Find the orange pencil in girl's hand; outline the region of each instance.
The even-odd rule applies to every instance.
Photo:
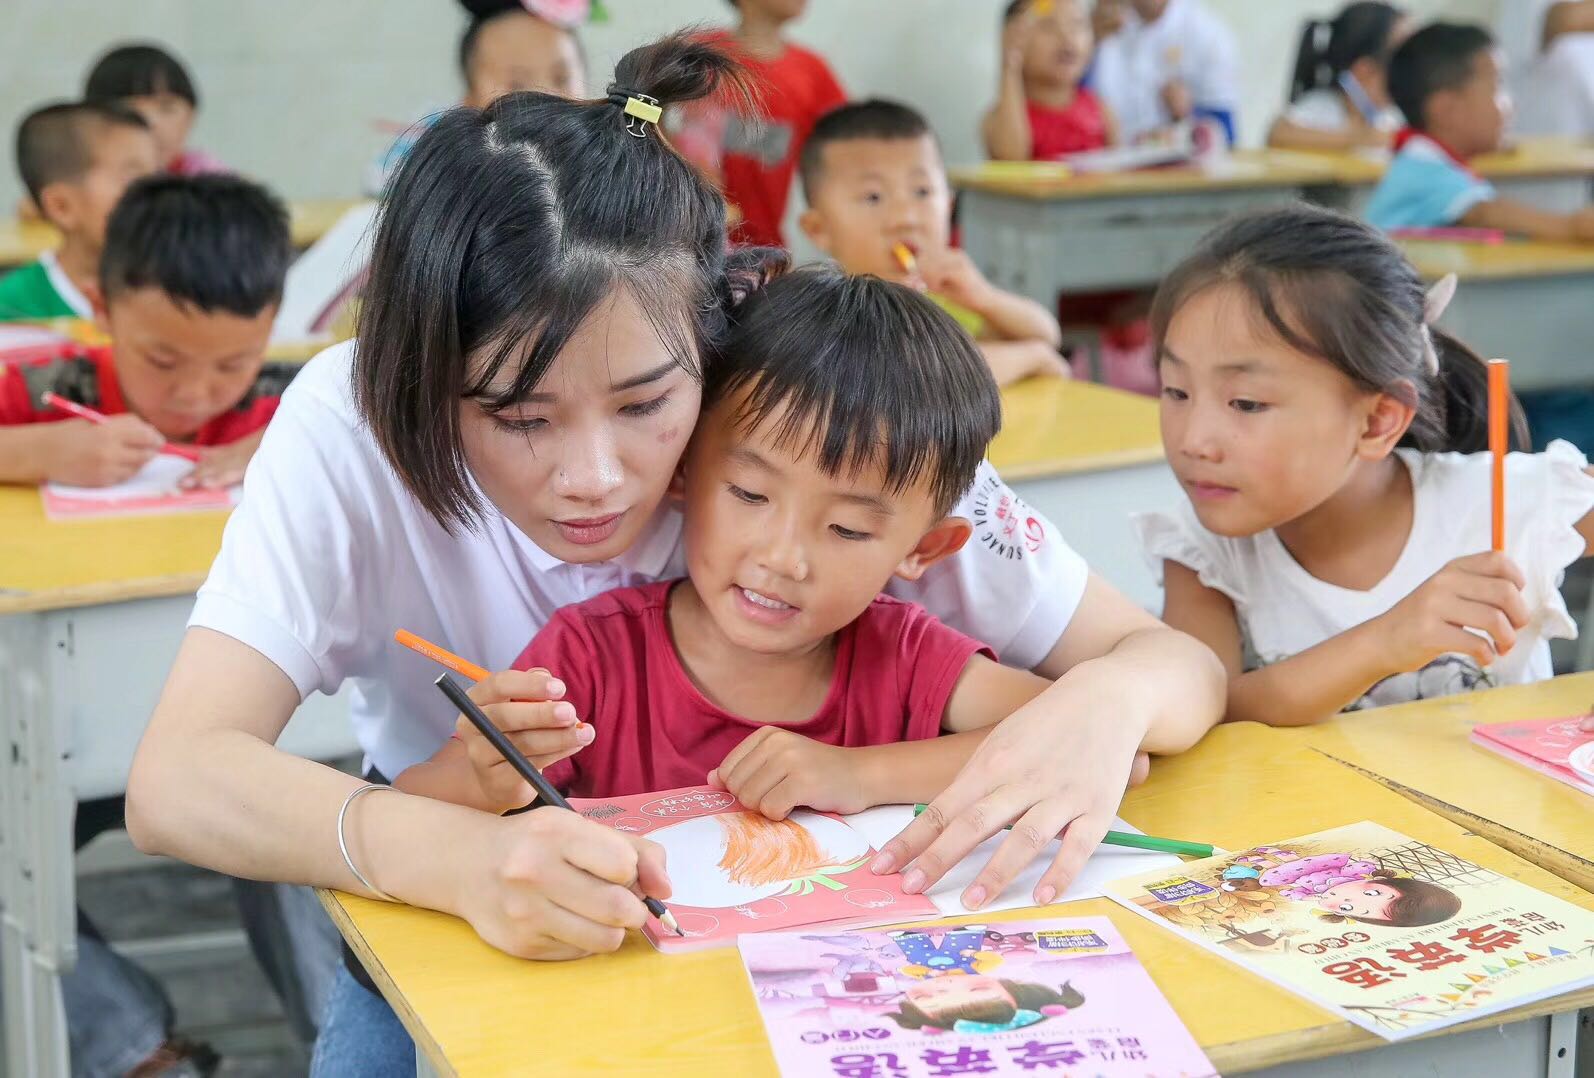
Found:
[[[892,245],[892,254],[904,273],[913,274],[917,273],[917,264],[916,257],[911,247],[904,242],[899,241]]]
[[[1506,543],[1505,520],[1505,461],[1508,448],[1509,416],[1509,360],[1492,359],[1488,361],[1488,430],[1489,446],[1492,457],[1492,551],[1504,552]]]

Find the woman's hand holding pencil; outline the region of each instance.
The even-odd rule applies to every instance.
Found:
[[[627,929],[641,929],[650,914],[640,893],[666,899],[671,893],[662,846],[617,832],[568,811],[543,810],[488,821],[488,846],[478,860],[497,868],[483,877],[462,881],[457,907],[485,942],[518,957],[541,960],[566,960],[615,951],[623,943]]]

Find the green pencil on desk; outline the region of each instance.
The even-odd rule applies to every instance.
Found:
[[[1108,830],[1101,844],[1206,858],[1216,855],[1215,847],[1207,844]],[[917,803],[914,807],[915,818],[924,812],[928,805]]]

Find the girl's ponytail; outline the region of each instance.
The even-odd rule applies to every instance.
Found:
[[[1293,69],[1288,101],[1293,104],[1306,93],[1332,84],[1334,74],[1326,69],[1326,54],[1332,33],[1332,24],[1326,19],[1307,19],[1304,25]]]
[[[1309,91],[1334,87],[1342,74],[1362,58],[1373,57],[1383,60],[1387,55],[1390,37],[1403,15],[1402,9],[1381,0],[1357,0],[1344,7],[1332,20],[1320,19],[1306,20],[1293,70],[1289,99],[1292,103]]]
[[[626,96],[638,95],[650,98],[665,108],[707,98],[723,90],[735,97],[747,98],[749,85],[744,69],[728,54],[690,31],[681,31],[626,53],[616,65],[612,84],[607,91],[611,101],[623,107]]]
[[[1465,343],[1434,325],[1426,329],[1432,340],[1438,368],[1434,380],[1441,406],[1433,410],[1440,421],[1432,431],[1419,432],[1415,424],[1408,439],[1417,448],[1428,451],[1479,452],[1488,450],[1487,361]],[[1512,449],[1529,449],[1528,429],[1524,415],[1514,395],[1511,399],[1510,441]]]

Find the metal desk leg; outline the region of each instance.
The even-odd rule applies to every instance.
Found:
[[[50,640],[46,616],[27,614],[0,619],[0,702],[4,757],[0,770],[4,778],[2,835],[0,839],[0,966],[4,967],[5,1048],[8,1073],[16,1075],[56,1075],[69,1073],[67,1030],[59,983],[59,974],[75,960],[75,928],[70,827],[72,798],[60,776],[61,757],[56,741],[52,676],[57,668],[53,651],[64,642]]]

